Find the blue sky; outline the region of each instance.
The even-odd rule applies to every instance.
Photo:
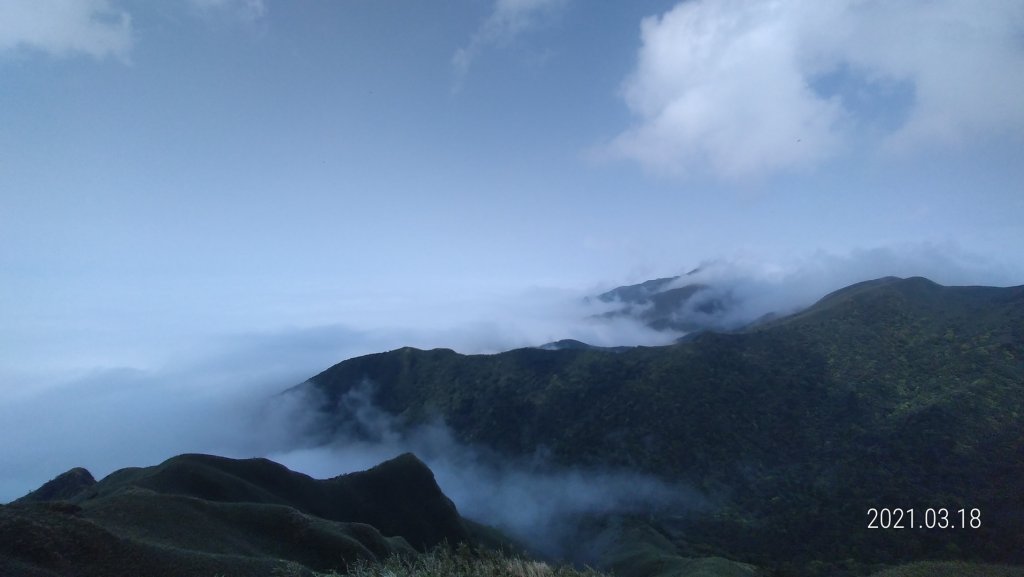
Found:
[[[140,382],[201,381],[199,368],[215,365],[238,382],[239,358],[259,364],[270,389],[353,354],[407,344],[490,350],[572,335],[559,302],[615,285],[683,272],[711,259],[759,279],[808,279],[815,292],[873,276],[926,274],[949,284],[1024,284],[1024,34],[1024,6],[1015,0],[764,2],[721,0],[586,2],[579,0],[326,1],[224,0],[0,0],[0,394],[9,396],[98,379],[113,370],[119,383],[142,370]],[[231,358],[230,369],[209,360],[222,353]],[[626,330],[619,340],[644,341]]]

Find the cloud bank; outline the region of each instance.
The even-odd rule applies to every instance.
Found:
[[[153,465],[182,452],[205,452],[240,458],[268,456],[306,473],[326,477],[369,467],[405,451],[414,451],[435,469],[439,483],[469,517],[495,523],[524,538],[549,539],[553,553],[576,527],[572,520],[599,511],[636,511],[655,504],[675,503],[668,497],[687,492],[625,471],[583,471],[553,467],[542,458],[510,461],[492,458],[483,448],[460,446],[441,423],[408,431],[372,405],[367,390],[347,398],[353,426],[336,438],[309,435],[319,424],[307,398],[277,394],[346,358],[410,345],[422,348],[449,347],[465,353],[484,353],[572,338],[599,345],[667,344],[679,335],[652,331],[631,318],[603,319],[593,317],[615,303],[584,304],[582,296],[600,294],[608,286],[585,291],[542,290],[493,296],[461,295],[450,304],[400,300],[377,309],[360,300],[352,306],[366,317],[336,313],[331,318],[349,317],[351,323],[231,335],[183,336],[189,346],[176,345],[161,363],[140,367],[100,367],[41,388],[25,387],[21,379],[0,374],[0,463],[0,503],[14,499],[74,466],[84,466],[100,477],[122,467]],[[944,284],[1021,284],[1021,270],[1008,270],[950,246],[923,245],[861,250],[846,254],[816,253],[784,260],[741,256],[706,262],[698,273],[679,282],[701,282],[731,293],[741,305],[715,321],[723,326],[809,305],[826,293],[855,282],[888,275],[924,275]],[[84,348],[88,344],[75,341],[66,350]],[[149,346],[160,348],[170,344],[159,339]],[[544,525],[552,528],[550,533],[537,532]],[[59,351],[51,361],[61,362]]]
[[[133,41],[132,18],[126,11],[116,8],[107,0],[0,0],[0,52],[21,49],[39,50],[53,56],[64,57],[80,54],[99,59],[110,57],[126,61],[131,49]]]
[[[217,326],[213,333],[180,333],[164,339],[163,326],[148,324],[149,336],[130,331],[137,319],[120,319],[111,314],[85,320],[126,334],[126,340],[103,344],[89,331],[54,332],[47,341],[45,361],[29,347],[12,347],[0,354],[0,462],[5,463],[0,478],[0,503],[16,498],[73,466],[84,466],[99,477],[121,467],[151,465],[182,452],[203,452],[235,457],[261,456],[288,448],[292,427],[287,422],[301,422],[301,415],[268,417],[260,412],[269,398],[344,359],[405,346],[424,348],[448,347],[466,353],[492,353],[519,347],[537,345],[567,337],[599,344],[666,344],[672,335],[660,334],[628,319],[599,323],[588,317],[602,309],[584,304],[581,291],[539,290],[523,294],[461,296],[451,302],[404,300],[372,306],[359,299],[350,310],[335,310],[327,316],[347,319],[347,323],[232,334]],[[127,366],[82,366],[64,357],[114,359],[107,353],[118,346],[141,349],[138,363]]]
[[[918,0],[897,3],[869,0],[747,2],[743,0],[694,0],[680,3],[663,15],[643,19],[637,66],[624,83],[622,96],[637,122],[608,144],[610,154],[636,161],[655,172],[678,176],[707,173],[730,180],[812,167],[853,147],[901,152],[966,144],[995,135],[1024,134],[1024,109],[1017,101],[1024,88],[1024,6],[1013,0],[995,0],[981,4],[967,0]]]
[[[821,251],[797,257],[770,259],[746,256],[716,259],[703,262],[690,274],[684,275],[664,289],[700,283],[709,287],[695,295],[679,310],[675,311],[675,319],[717,330],[735,329],[756,321],[766,315],[784,315],[793,313],[810,306],[829,293],[859,282],[890,276],[904,277],[922,276],[944,285],[983,285],[1004,286],[1021,283],[1021,271],[1012,271],[977,255],[967,253],[952,245],[915,244],[896,247],[881,247],[857,250],[842,254]],[[711,301],[725,302],[729,305],[722,309],[702,310],[701,305]]]

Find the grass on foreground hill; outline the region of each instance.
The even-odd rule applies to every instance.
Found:
[[[958,562],[919,562],[892,568],[871,575],[871,577],[1024,577],[1024,567]]]
[[[577,569],[567,565],[552,565],[543,562],[526,559],[487,549],[472,550],[464,544],[455,549],[440,545],[421,555],[393,555],[381,562],[360,561],[350,567],[345,576],[350,577],[561,577],[607,577],[607,575],[591,569]],[[340,573],[318,574],[318,577],[340,577]]]

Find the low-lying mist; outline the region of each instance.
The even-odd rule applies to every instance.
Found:
[[[439,486],[454,501],[463,517],[498,528],[538,554],[587,562],[588,548],[581,541],[581,522],[605,514],[684,514],[709,508],[709,501],[687,486],[624,470],[567,467],[554,464],[541,448],[528,457],[510,457],[486,448],[458,442],[450,429],[440,420],[424,425],[405,427],[400,419],[379,409],[373,403],[375,384],[364,380],[341,397],[331,418],[331,428],[305,410],[299,419],[281,418],[300,407],[321,407],[322,401],[310,387],[287,392],[288,402],[271,411],[275,419],[293,423],[290,433],[304,447],[271,454],[269,458],[315,477],[328,478],[346,472],[365,469],[405,452],[413,452],[432,469]],[[321,432],[330,428],[334,435],[326,440]]]
[[[401,433],[386,418],[375,428],[377,440],[352,436],[316,442],[299,434],[310,415],[305,400],[276,395],[345,358],[407,346],[452,348],[462,353],[491,353],[569,338],[603,346],[668,344],[680,334],[654,331],[632,318],[599,318],[609,305],[583,299],[627,282],[623,280],[583,290],[538,289],[502,295],[469,295],[442,301],[421,302],[411,298],[374,308],[332,309],[326,301],[309,304],[323,320],[296,327],[286,318],[264,331],[234,330],[229,326],[161,333],[174,319],[116,317],[76,319],[74,332],[51,329],[50,349],[34,350],[29,344],[7,347],[0,358],[0,502],[10,501],[74,466],[85,466],[99,478],[121,467],[153,465],[182,452],[202,452],[234,457],[272,456],[299,470],[323,477],[368,467],[410,449],[436,469],[438,481],[468,516],[501,524],[517,536],[544,535],[539,527],[597,510],[634,510],[670,502],[680,490],[621,471],[587,471],[559,469],[542,458],[512,461],[490,456],[482,447],[461,447],[442,424]],[[705,263],[692,279],[736,294],[744,304],[724,324],[754,319],[767,312],[788,312],[810,304],[828,292],[855,282],[883,276],[926,276],[944,284],[1012,284],[1022,282],[1013,273],[943,246],[877,249],[840,256],[823,253],[775,263],[746,259],[727,259]],[[141,356],[110,356],[118,343],[106,337],[133,322],[122,345]],[[101,349],[90,340],[89,322],[105,335]]]
[[[811,305],[827,294],[855,283],[890,276],[904,277],[922,276],[944,285],[967,285],[974,284],[1005,285],[1019,283],[1024,279],[978,256],[964,254],[952,246],[915,245],[896,248],[879,248],[855,251],[842,255],[820,252],[807,256],[778,260],[764,260],[747,256],[705,261],[659,290],[667,290],[692,285],[701,285],[705,287],[672,313],[671,320],[680,324],[715,330],[733,330],[749,324],[769,315],[784,315],[794,313]]]
[[[169,344],[157,338],[146,355],[163,360],[145,365],[80,367],[67,365],[60,356],[62,350],[76,351],[76,359],[89,350],[90,343],[54,335],[54,359],[44,367],[35,362],[22,366],[9,350],[0,369],[0,502],[12,501],[73,466],[86,466],[97,478],[123,467],[152,465],[184,452],[212,453],[232,457],[261,456],[294,448],[285,423],[274,423],[275,414],[262,415],[265,402],[278,393],[347,358],[407,346],[423,348],[448,347],[464,353],[492,353],[569,337],[599,344],[667,344],[674,336],[655,332],[628,318],[599,323],[590,317],[601,308],[586,304],[580,291],[536,290],[490,300],[481,297],[467,298],[465,303],[410,303],[372,318],[364,308],[345,316],[351,323],[280,329],[275,331],[192,335]]]

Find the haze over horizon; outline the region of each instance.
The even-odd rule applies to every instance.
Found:
[[[7,429],[0,459],[27,467],[3,483],[0,502],[72,466],[69,455],[89,455],[100,469],[161,459],[180,450],[257,451],[228,432],[206,433],[239,398],[273,393],[347,357],[405,345],[488,352],[570,337],[606,344],[653,344],[665,338],[633,327],[581,327],[577,299],[623,284],[679,274],[709,261],[725,276],[774,295],[779,306],[807,305],[828,290],[877,276],[925,276],[946,284],[1024,285],[1024,160],[1024,8],[1013,0],[815,3],[670,0],[595,5],[576,0],[460,0],[445,3],[240,0],[37,0],[0,0],[0,409]],[[168,429],[126,442],[127,418]],[[18,447],[36,438],[53,444],[54,452],[34,457]],[[100,455],[113,442],[124,443],[122,455]],[[178,429],[191,419],[197,423],[192,437]]]

